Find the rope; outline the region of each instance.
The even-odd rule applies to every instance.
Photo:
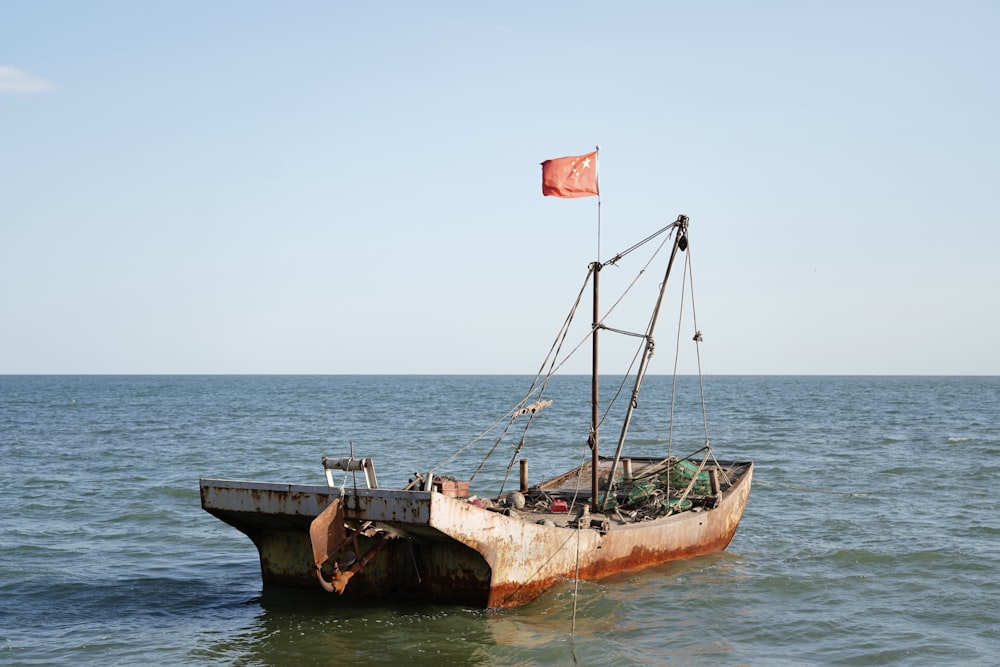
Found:
[[[695,343],[701,400],[702,411],[705,434],[705,442],[709,442],[708,422],[700,351],[700,344],[702,341],[702,336],[697,324],[693,279],[692,256],[691,247],[689,242],[685,262],[686,273],[690,280],[690,287],[691,309],[693,324],[695,332],[693,339]]]
[[[658,236],[678,226],[678,222],[674,221],[640,241],[624,251],[620,252],[614,257],[606,262],[604,263],[614,265],[622,258]]]
[[[499,418],[460,448],[431,468],[429,472],[434,472],[453,461],[491,433],[504,421],[509,420],[473,474],[471,481],[481,472],[500,444],[508,435],[514,420],[514,414],[533,398],[540,397],[548,382],[579,350],[593,334],[592,328],[582,338],[563,358],[559,359],[569,333],[569,328],[588,284],[598,264],[594,263],[589,266],[589,270],[574,304],[525,396],[515,407]],[[615,256],[605,264],[616,266],[620,259],[667,232],[665,237],[653,251],[644,265],[595,326],[607,329],[603,323],[616,309],[640,279],[673,235],[669,233],[680,226],[676,220]],[[515,448],[501,484],[501,494],[509,479],[512,470],[524,442],[524,437],[532,420],[528,418],[519,443]],[[598,426],[602,424],[611,412],[624,387],[624,381],[628,376],[627,372],[622,383],[601,417]],[[608,329],[614,333],[647,338],[644,334],[637,334],[615,329]]]
[[[574,597],[571,632],[571,637],[575,635],[576,626],[577,608],[578,594],[580,578],[579,576],[580,562],[580,534],[583,529],[578,527],[577,531],[576,554],[576,566],[574,592]]]
[[[680,356],[680,345],[681,329],[683,321],[685,288],[687,272],[682,270],[682,287],[680,291],[680,298],[677,331],[675,339],[675,355],[673,367],[670,406],[668,423],[667,450],[666,454],[668,459],[671,458],[674,421],[676,404],[677,388],[678,367]],[[685,253],[685,264],[689,254]]]
[[[602,326],[601,328],[612,333],[616,333],[627,336],[643,338],[647,337],[647,333],[637,332],[632,332],[624,330],[612,328],[613,327]]]
[[[578,525],[577,528],[576,554],[576,566],[574,587],[573,600],[573,605],[570,642],[571,642],[571,651],[574,660],[574,664],[579,665],[580,663],[575,651],[575,637],[578,601],[579,597],[580,569],[580,535],[584,529]]]
[[[859,497],[863,497],[873,495],[872,493],[867,491],[857,492],[837,491],[814,489],[789,485],[757,479],[753,479],[753,485],[760,484],[779,487],[794,490],[806,492],[827,494],[834,495],[842,495]]]
[[[539,378],[542,374],[545,366],[551,358],[553,365],[568,333],[568,329],[594,270],[592,266],[563,325],[562,329],[558,332],[549,352],[543,361],[527,392],[520,402],[508,412],[501,416],[462,447],[431,468],[431,472],[436,471],[456,458],[485,437],[487,433],[492,432],[500,423],[509,418],[510,422],[505,428],[483,460],[476,472],[477,475],[486,462],[490,458],[513,424],[514,415],[518,410],[529,402],[539,384]],[[549,371],[542,383],[539,392],[539,396],[557,369],[550,366]],[[513,462],[508,468],[504,483],[509,475]]]
[[[578,468],[576,487],[571,502],[571,509],[575,507],[580,494],[583,476],[582,474],[583,468],[588,459],[588,448],[584,446],[581,456],[581,461]]]
[[[536,391],[541,395],[550,380],[561,368],[583,346],[593,333],[593,330],[588,331],[582,338],[560,361],[559,356],[567,339],[572,321],[596,267],[591,264],[577,297],[525,396],[513,409],[493,422],[490,426],[432,468],[430,472],[434,472],[452,461],[482,439],[504,421],[510,419],[513,423],[513,414],[535,396]],[[651,255],[621,295],[604,314],[597,326],[605,328],[603,322],[617,307],[642,276],[672,235],[668,234]],[[617,261],[646,243],[675,228],[677,223],[673,222],[614,257],[608,264],[614,265]],[[507,435],[512,423],[508,423],[485,456],[470,480],[475,478],[495,452],[499,444]],[[502,493],[524,441],[522,436],[521,443],[517,447],[506,470],[500,493]],[[615,401],[622,391],[623,383],[600,419],[599,426],[610,413]],[[624,331],[612,330],[616,333],[634,335]],[[550,367],[545,371],[546,365]]]

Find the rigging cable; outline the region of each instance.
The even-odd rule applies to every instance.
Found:
[[[555,373],[555,365],[569,332],[570,327],[587,286],[594,272],[594,268],[592,264],[587,276],[570,311],[567,316],[560,331],[557,335],[547,356],[543,361],[524,401],[514,409],[511,419],[511,426],[516,417],[519,408],[531,397],[537,384],[538,390],[537,398],[541,399],[549,381]],[[499,490],[496,497],[502,495],[514,465],[525,443],[525,437],[536,413],[532,412],[523,429],[521,438],[512,455]],[[481,470],[506,434],[506,429],[477,469],[476,474]],[[539,386],[537,383],[547,362],[550,368]]]
[[[512,423],[514,414],[532,398],[545,365],[551,357],[554,361],[561,346],[560,337],[565,338],[569,325],[580,302],[590,278],[590,272],[582,285],[576,301],[573,305],[561,331],[557,335],[549,352],[543,361],[526,394],[518,404],[508,412],[501,416],[462,447],[431,468],[432,472],[439,469],[456,458],[482,439],[503,421],[510,417]],[[489,458],[506,435],[511,425],[509,423],[490,451],[486,456],[483,463]],[[555,372],[551,368],[542,386]]]
[[[689,244],[685,264],[685,271],[689,280],[692,319],[695,332],[693,339],[695,343],[702,412],[705,434],[705,440],[706,444],[710,443],[705,396],[700,350],[700,345],[703,340],[702,334],[698,327],[697,321],[694,290],[692,262],[690,245]]]
[[[498,419],[463,446],[429,470],[433,472],[448,464],[482,439],[506,419],[511,418],[516,411],[534,397],[535,391],[543,392],[550,378],[583,346],[593,333],[592,328],[563,359],[559,361],[559,354],[569,332],[569,325],[574,317],[587,285],[596,267],[591,263],[587,276],[575,302],[561,330],[558,334],[524,398],[510,411]],[[644,265],[619,297],[605,313],[598,326],[605,328],[603,322],[616,308],[625,296],[635,285],[672,235],[668,233],[666,237],[654,251]],[[623,251],[604,264],[616,265],[619,260],[661,235],[678,227],[678,222],[674,221]],[[512,424],[508,424],[483,460],[473,477],[480,472],[507,434]],[[523,441],[523,437],[507,469],[504,480],[505,485]],[[608,415],[613,404],[622,390],[623,384],[601,419],[599,426]],[[549,364],[549,369],[540,383],[545,364]]]
[[[682,287],[680,291],[680,298],[677,331],[675,339],[675,354],[672,378],[668,424],[667,447],[667,459],[671,458],[673,435],[674,421],[677,391],[677,383],[678,367],[680,355],[680,345],[681,331],[683,323],[684,305],[684,300],[687,272],[686,268],[682,273]],[[688,263],[690,248],[685,254],[685,268]],[[669,494],[670,487],[668,478],[667,490]]]
[[[689,278],[689,285],[693,326],[695,333],[692,339],[695,345],[701,404],[707,452],[706,459],[709,455],[717,465],[718,463],[710,442],[702,364],[700,350],[700,345],[703,341],[702,333],[698,327],[697,320],[693,276],[693,264],[691,255],[690,245],[687,250],[687,256],[685,264],[685,268]],[[722,466],[717,466],[727,484],[732,484],[729,476]]]

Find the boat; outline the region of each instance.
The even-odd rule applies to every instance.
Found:
[[[566,322],[572,321],[589,283],[593,293],[593,315],[576,350],[590,350],[590,421],[565,438],[584,452],[577,466],[531,485],[522,449],[528,429],[555,408],[545,389],[563,363],[562,352],[569,328],[564,325],[527,393],[488,430],[472,439],[489,447],[484,463],[505,437],[519,438],[498,490],[475,488],[476,472],[461,477],[442,473],[440,464],[393,487],[381,486],[372,457],[355,456],[353,444],[348,454],[321,458],[325,484],[298,484],[202,478],[200,484],[202,509],[247,535],[258,549],[263,585],[321,589],[338,596],[370,596],[388,599],[412,599],[485,608],[508,608],[529,603],[561,582],[591,580],[724,550],[734,537],[748,500],[753,477],[753,461],[717,459],[708,438],[707,418],[704,436],[675,454],[672,434],[664,451],[629,453],[629,426],[639,404],[638,397],[654,351],[654,329],[679,255],[690,257],[689,217],[683,215],[610,260],[590,262],[586,279]],[[670,251],[645,330],[632,334],[640,341],[630,369],[618,395],[628,399],[613,455],[602,454],[599,447],[602,420],[598,344],[603,335],[628,332],[611,328],[599,306],[600,271],[618,266],[639,247],[652,251],[650,261]],[[703,337],[697,329],[692,339],[697,348]],[[699,384],[705,404],[699,352]]]

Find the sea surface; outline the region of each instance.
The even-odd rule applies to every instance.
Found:
[[[413,472],[430,470],[483,431],[521,398],[532,378],[516,376],[0,376],[0,665],[143,665],[994,665],[1000,662],[1000,385],[998,377],[704,377],[707,434],[719,458],[754,459],[757,467],[749,506],[735,539],[723,553],[590,582],[567,581],[528,606],[501,612],[410,602],[359,602],[315,591],[262,590],[256,550],[245,536],[200,509],[199,477],[322,484],[324,455],[373,457],[382,487],[401,487]],[[482,496],[496,491],[510,462],[527,457],[531,482],[578,463],[585,454],[589,378],[572,376],[548,389],[555,405],[538,416],[520,454],[502,444],[472,487]],[[678,399],[670,400],[671,377],[647,378],[630,434],[632,454],[687,453],[704,444],[706,430],[697,378],[680,378]],[[487,437],[440,470],[466,479],[494,440]],[[611,415],[601,428],[602,451],[611,453],[618,434]],[[601,390],[609,401],[617,385],[606,381]],[[676,413],[672,435],[667,438],[671,405]]]

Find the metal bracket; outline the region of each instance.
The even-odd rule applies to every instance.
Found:
[[[352,457],[335,459],[330,457],[323,457],[322,461],[327,480],[328,486],[333,487],[337,486],[333,479],[333,470],[352,471],[363,471],[365,476],[366,484],[368,489],[377,489],[378,485],[373,463],[371,458],[356,459]]]

